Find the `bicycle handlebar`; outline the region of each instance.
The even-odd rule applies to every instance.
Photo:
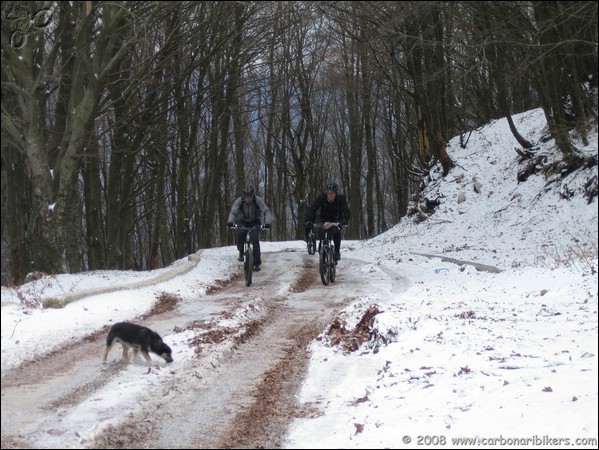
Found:
[[[347,225],[344,225],[340,222],[326,222],[322,223],[322,227],[326,230],[334,226],[340,229],[340,230],[345,227],[347,227]]]
[[[232,230],[235,229],[242,229],[248,231],[254,229],[265,230],[270,229],[261,225],[263,224],[250,227],[247,227],[237,224],[230,227],[228,228]]]

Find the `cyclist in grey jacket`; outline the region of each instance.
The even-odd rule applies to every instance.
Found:
[[[231,209],[227,223],[228,227],[233,227],[235,223],[245,227],[257,227],[262,224],[266,228],[271,228],[273,217],[270,210],[262,198],[255,195],[255,189],[251,184],[244,188],[243,195],[235,200]],[[253,228],[250,233],[250,237],[253,243],[253,247],[254,271],[259,271],[261,263],[261,255],[259,237],[259,228]],[[237,230],[236,243],[239,253],[238,261],[243,261],[243,248],[246,234],[246,230]]]

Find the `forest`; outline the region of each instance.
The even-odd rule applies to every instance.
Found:
[[[409,213],[433,166],[449,176],[456,165],[446,141],[457,135],[466,147],[470,132],[495,119],[508,117],[515,147],[494,149],[533,157],[536,145],[520,135],[512,114],[542,107],[548,122],[547,139],[555,139],[566,171],[588,164],[571,140],[571,132],[582,138],[597,121],[597,1],[317,1],[167,1],[80,1],[76,2],[6,1],[2,3],[2,110],[1,143],[2,285],[21,284],[29,273],[71,273],[94,270],[149,270],[163,267],[200,249],[234,244],[226,222],[232,203],[246,184],[253,184],[274,215],[273,227],[263,238],[273,240],[303,239],[302,213],[330,180],[335,180],[348,200],[352,216],[344,238],[367,239],[388,230]]]

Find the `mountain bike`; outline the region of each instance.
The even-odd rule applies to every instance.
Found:
[[[339,223],[329,222],[322,223],[324,234],[319,244],[319,267],[321,280],[324,285],[328,285],[330,282],[334,282],[336,277],[336,261],[334,260],[335,248],[334,241],[333,241],[331,228],[334,227],[341,229],[341,225]]]
[[[253,243],[251,240],[250,232],[254,229],[264,230],[267,229],[260,225],[249,227],[245,227],[241,225],[237,225],[232,227],[232,229],[241,229],[246,231],[246,234],[243,253],[244,253],[244,264],[245,282],[246,286],[250,286],[252,282],[254,263],[253,249],[254,249]]]
[[[308,236],[307,239],[307,245],[308,253],[313,256],[316,252],[316,237],[314,231],[314,227],[312,226],[309,230]]]

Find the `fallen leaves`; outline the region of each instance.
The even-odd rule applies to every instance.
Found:
[[[361,319],[353,330],[347,330],[345,321],[337,318],[333,321],[326,333],[332,346],[340,346],[346,352],[352,352],[358,350],[363,343],[369,341],[373,341],[378,344],[382,338],[385,343],[387,338],[383,338],[373,326],[374,322],[375,316],[381,312],[376,305],[368,307]]]

